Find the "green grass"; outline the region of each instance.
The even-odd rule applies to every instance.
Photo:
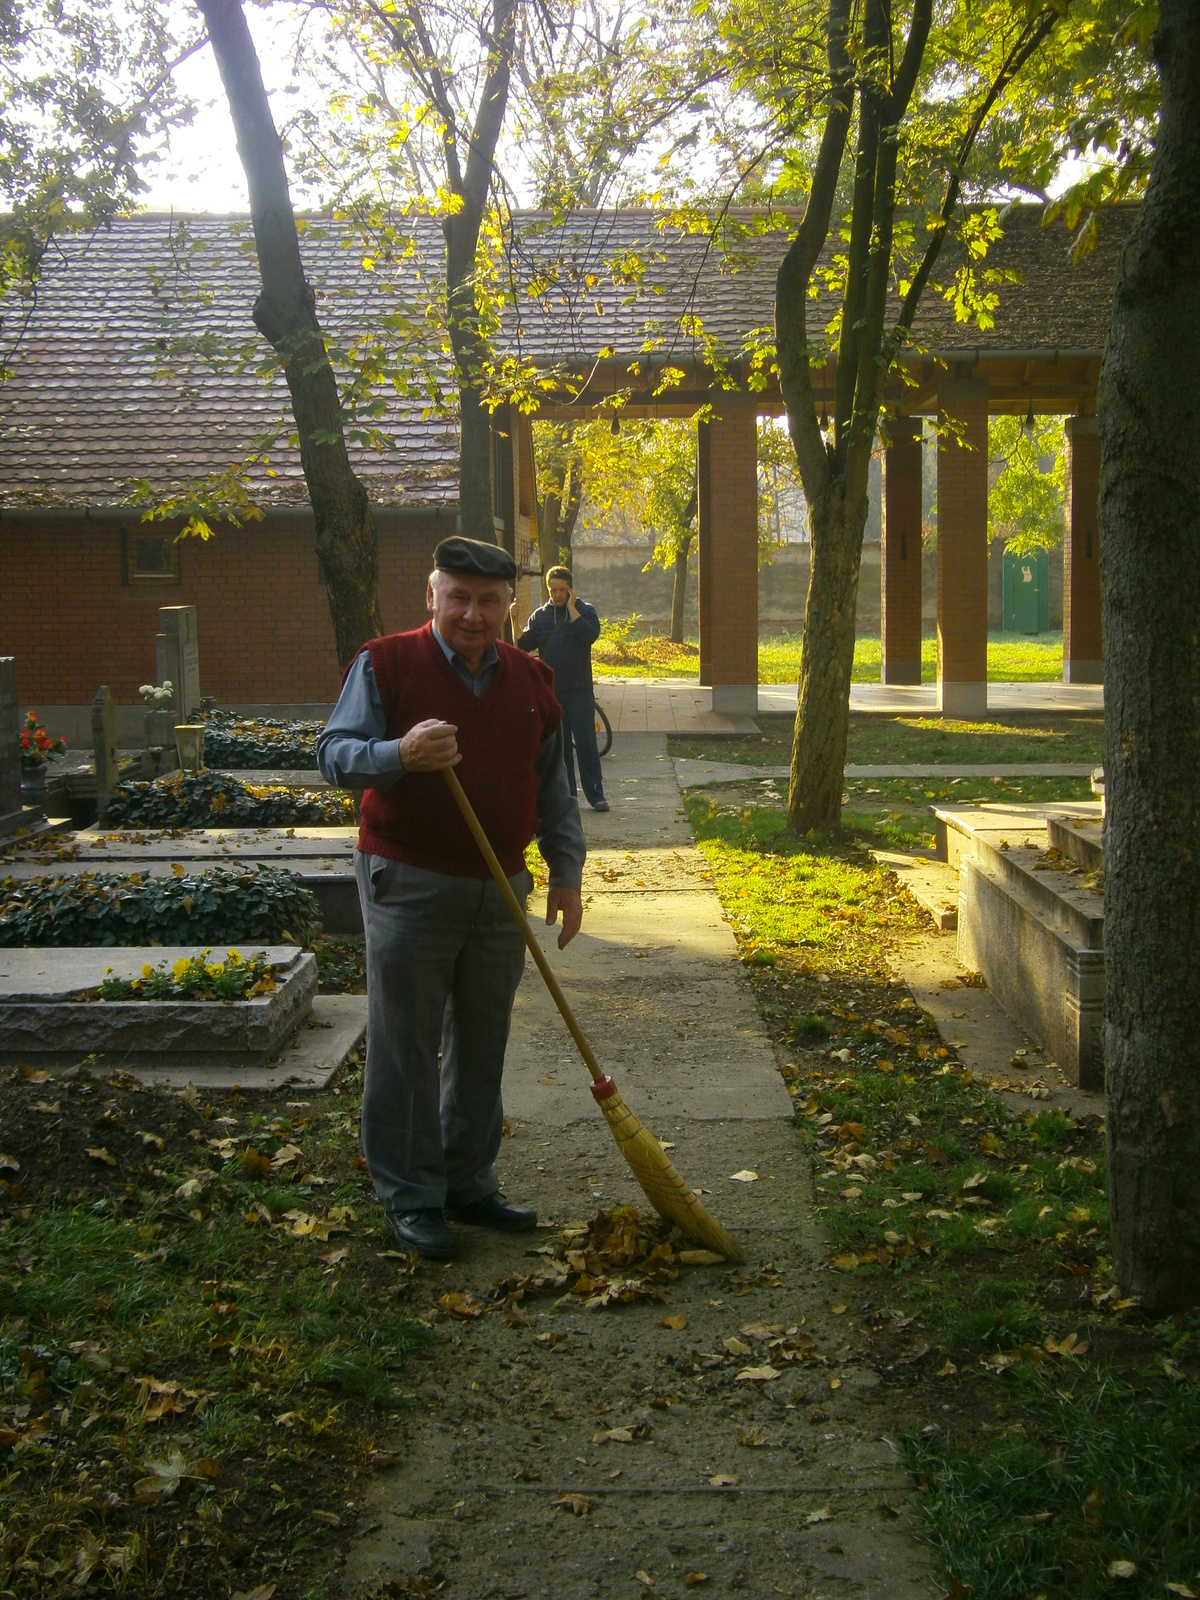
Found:
[[[983,1445],[964,1447],[948,1428],[910,1432],[905,1441],[906,1463],[927,1489],[924,1511],[931,1540],[957,1586],[953,1594],[981,1600],[1019,1600],[1038,1595],[1100,1600],[1115,1594],[1166,1595],[1169,1582],[1178,1594],[1192,1592],[1200,1575],[1200,1501],[1194,1489],[1200,1475],[1200,1390],[1185,1385],[1168,1395],[1152,1395],[1114,1378],[1075,1379],[1065,1388],[1040,1374],[1030,1380],[1010,1419]],[[1137,1570],[1134,1579],[1114,1579],[1109,1570],[1115,1562],[1131,1562]]]
[[[31,1099],[54,1093],[64,1177],[37,1159],[22,1162],[21,1186],[0,1185],[0,1592],[28,1596],[68,1592],[49,1580],[75,1571],[81,1542],[101,1541],[113,1589],[130,1596],[163,1592],[219,1598],[254,1588],[270,1545],[323,1562],[306,1506],[344,1503],[353,1481],[374,1468],[371,1453],[383,1410],[403,1405],[401,1369],[431,1341],[427,1329],[404,1311],[405,1273],[383,1258],[378,1214],[355,1167],[357,1098],[312,1094],[290,1115],[264,1097],[249,1116],[245,1096],[213,1096],[215,1107],[194,1097],[128,1088],[121,1078],[66,1077],[45,1088],[27,1068],[0,1079],[12,1138],[48,1113]],[[304,1163],[266,1173],[260,1160],[222,1159],[211,1143],[234,1123],[257,1151],[302,1140]],[[174,1453],[187,1469],[168,1494],[146,1496],[139,1489]],[[121,1178],[79,1147],[105,1140]],[[310,1170],[328,1175],[320,1187],[300,1180]],[[181,1196],[178,1186],[198,1174],[200,1187]],[[151,1130],[142,1168],[140,1129]]]
[[[973,802],[1039,804],[1093,799],[1088,780],[1067,778],[1001,779],[969,778],[944,780],[904,779],[846,779],[841,825],[848,836],[856,836],[869,845],[908,851],[930,850],[934,845],[932,809],[939,805],[964,805]],[[746,785],[746,801],[730,800],[730,785],[718,783],[692,792],[697,801],[707,806],[713,819],[722,814],[739,818],[749,805],[761,805],[761,789],[757,781]],[[787,795],[787,780],[777,779],[774,786],[782,801]]]
[[[847,763],[868,765],[939,764],[1079,763],[1098,764],[1103,760],[1103,717],[1083,714],[1029,714],[980,723],[929,717],[855,713],[849,717]],[[760,715],[757,720],[762,736],[696,740],[681,736],[670,739],[671,755],[756,765],[789,765],[794,721],[790,716]]]
[[[683,645],[674,645],[660,634],[635,637],[631,635],[617,644],[602,639],[592,653],[598,678],[696,678],[699,668],[698,635],[690,634]],[[1062,632],[1031,636],[994,632],[988,634],[987,671],[990,680],[1000,682],[1035,681],[1061,681],[1063,666]],[[795,683],[799,674],[802,634],[785,632],[776,634],[760,633],[758,657],[760,683]],[[858,684],[881,681],[882,651],[881,636],[862,634],[856,639],[852,681]],[[931,634],[922,639],[922,680],[937,680],[937,642]]]
[[[717,806],[694,794],[687,808],[781,1059],[801,1137],[811,1153],[819,1211],[857,1347],[921,1421],[904,1436],[905,1459],[921,1491],[925,1533],[943,1566],[951,1600],[1085,1600],[1200,1592],[1200,1315],[1153,1326],[1111,1282],[1103,1130],[1041,1106],[1027,1076],[976,1082],[892,974],[895,947],[918,933],[924,917],[852,841],[794,840],[778,811]],[[1115,1562],[1133,1562],[1137,1577],[1121,1577]]]

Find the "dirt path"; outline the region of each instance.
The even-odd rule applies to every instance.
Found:
[[[673,1144],[677,1166],[746,1247],[746,1265],[686,1267],[652,1299],[587,1312],[572,1295],[524,1299],[525,1326],[511,1326],[495,1308],[470,1321],[443,1313],[434,1323],[434,1349],[405,1369],[412,1409],[393,1417],[379,1447],[397,1451],[397,1464],[366,1489],[343,1580],[348,1595],[390,1581],[391,1592],[484,1598],[682,1595],[692,1590],[902,1600],[936,1593],[932,1562],[912,1537],[913,1508],[880,1395],[880,1374],[863,1359],[857,1309],[842,1306],[844,1283],[826,1270],[807,1159],[792,1128],[791,1107],[700,855],[693,847],[663,736],[623,736],[605,767],[612,814],[587,817],[592,853],[585,890],[588,932],[554,962],[600,1057],[656,1134]],[[459,1259],[445,1267],[421,1266],[407,1302],[422,1312],[453,1292],[484,1298],[499,1277],[532,1272],[562,1228],[612,1205],[644,1203],[586,1090],[583,1074],[529,964],[516,1006],[505,1093],[511,1128],[500,1159],[507,1192],[536,1206],[555,1226],[516,1240],[463,1230]],[[769,1367],[771,1379],[739,1376]]]

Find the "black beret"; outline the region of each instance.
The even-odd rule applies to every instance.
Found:
[[[511,583],[515,582],[518,570],[514,558],[501,546],[460,536],[453,536],[440,542],[434,551],[434,562],[437,569],[451,573],[503,579]]]

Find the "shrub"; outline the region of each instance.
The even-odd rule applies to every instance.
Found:
[[[316,767],[316,739],[325,725],[319,721],[284,720],[260,718],[238,719],[233,712],[206,708],[204,713],[205,731],[205,761],[210,766],[229,769],[260,769],[299,770]]]
[[[217,868],[207,873],[166,877],[93,873],[70,876],[43,876],[22,882],[9,878],[0,883],[0,947],[43,946],[82,946],[95,947],[307,942],[320,931],[320,913],[314,896],[294,874],[278,868]]]
[[[341,792],[279,789],[249,784],[209,769],[198,773],[176,772],[150,782],[123,781],[108,798],[107,825],[158,828],[232,826],[352,825],[355,820],[352,800]]]

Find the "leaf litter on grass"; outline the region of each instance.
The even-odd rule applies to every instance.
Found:
[[[1113,1593],[1113,1563],[1127,1561],[1169,1594],[1200,1571],[1200,1414],[1200,1316],[1152,1326],[1110,1280],[1102,1120],[1038,1108],[1045,1089],[1026,1077],[977,1082],[891,973],[889,952],[927,925],[892,879],[849,840],[792,839],[777,812],[722,810],[693,795],[688,809],[742,952],[770,948],[773,964],[746,961],[760,1009],[783,1058],[783,1073],[813,1165],[818,1204],[845,1290],[859,1290],[866,1355],[882,1371],[882,1390],[907,1419],[932,1412],[939,1423],[908,1434],[907,1459],[925,1493],[929,1535],[945,1562],[951,1593],[983,1600],[1091,1600]],[[1028,1095],[1026,1110],[1005,1101],[1000,1091]]]
[[[38,1111],[48,1093],[41,1070],[0,1074],[0,1119],[17,1165],[0,1187],[0,1589],[39,1598],[107,1584],[126,1594],[156,1594],[164,1581],[196,1600],[279,1590],[292,1600],[301,1566],[317,1577],[333,1550],[313,1543],[310,1517],[293,1509],[313,1496],[341,1505],[352,1478],[388,1465],[374,1444],[380,1408],[397,1404],[395,1372],[429,1337],[396,1303],[408,1284],[408,1263],[379,1260],[376,1229],[356,1221],[366,1182],[355,1166],[355,1121],[336,1092],[287,1103],[288,1090],[247,1103],[240,1095],[161,1092],[100,1067],[55,1076],[53,1110]],[[276,1154],[295,1138],[333,1187],[336,1204],[317,1204],[316,1174],[299,1175],[300,1159],[245,1168],[236,1155],[249,1139]],[[347,1241],[336,1253],[320,1242],[329,1230]],[[98,1147],[113,1156],[112,1166],[87,1154]]]

